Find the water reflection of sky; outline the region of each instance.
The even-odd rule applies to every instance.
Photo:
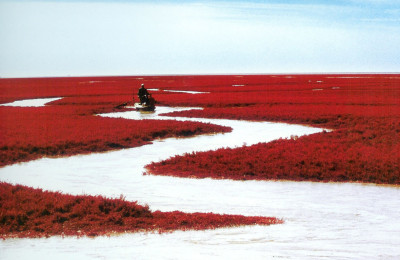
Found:
[[[100,1],[82,0],[53,2],[49,1],[0,1],[0,77],[23,76],[107,75],[160,74],[272,73],[301,72],[398,72],[400,68],[400,54],[397,49],[400,44],[400,2],[387,0],[377,1],[340,0],[332,1],[311,0],[305,1],[161,1]]]

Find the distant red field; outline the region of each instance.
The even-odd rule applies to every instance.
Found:
[[[147,166],[148,172],[154,174],[196,178],[225,178],[239,180],[272,180],[366,182],[400,185],[400,74],[323,74],[318,75],[256,75],[111,77],[0,79],[0,103],[32,98],[63,97],[47,106],[38,108],[0,107],[1,120],[0,127],[0,162],[1,166],[48,156],[52,157],[113,150],[142,145],[158,138],[230,131],[229,128],[202,123],[169,121],[137,121],[96,117],[96,113],[120,111],[119,104],[130,102],[142,82],[151,90],[159,105],[172,106],[200,106],[206,109],[181,112],[174,115],[185,116],[283,122],[309,125],[327,128],[333,131],[297,138],[276,140],[270,143],[232,149],[226,149],[178,156],[165,161]],[[87,196],[76,197],[1,183],[0,222],[3,237],[17,236],[86,235],[106,234],[113,232],[156,230],[162,232],[179,229],[200,229],[243,224],[266,224],[281,223],[275,219],[243,219],[239,217],[223,217],[211,214],[188,215],[180,212],[151,212],[145,207],[123,201]],[[203,92],[195,95],[163,90],[181,90]],[[42,205],[32,198],[53,203]],[[128,218],[124,218],[125,211],[130,212]],[[131,217],[138,212],[140,218]],[[108,213],[100,210],[106,206]]]
[[[91,116],[95,113],[111,111],[121,103],[130,102],[140,84],[144,83],[156,97],[159,105],[178,106],[202,106],[206,109],[181,112],[174,115],[202,117],[270,121],[305,124],[338,130],[328,134],[301,138],[297,140],[282,140],[273,144],[264,144],[257,146],[262,157],[257,159],[241,157],[236,163],[247,161],[248,167],[237,165],[232,172],[224,166],[236,152],[238,156],[244,152],[239,149],[232,152],[218,150],[224,157],[224,163],[221,156],[212,153],[196,154],[195,159],[187,157],[192,163],[187,163],[184,158],[175,158],[169,162],[148,166],[152,174],[165,174],[194,177],[193,172],[202,177],[222,178],[218,172],[224,172],[223,178],[244,179],[283,179],[329,181],[357,181],[394,184],[399,182],[399,155],[400,74],[322,74],[318,75],[227,75],[205,76],[155,76],[7,79],[0,79],[0,101],[5,102],[28,98],[65,97],[48,107],[35,109],[1,107],[2,122],[0,126],[2,137],[0,147],[0,161],[1,165],[33,159],[43,156],[55,156],[123,148],[141,145],[155,138],[171,136],[184,136],[209,132],[230,131],[223,127],[191,123],[132,122],[128,120],[99,118]],[[272,160],[275,149],[291,150],[292,145],[304,152],[291,155],[287,152]],[[193,95],[184,93],[168,92],[163,90],[183,90],[198,91],[204,93]],[[205,162],[212,160],[212,169]],[[267,160],[270,164],[262,166]]]
[[[208,177],[241,180],[275,180],[279,179],[301,181],[345,181],[390,184],[400,184],[400,75],[301,75],[265,77],[265,84],[258,82],[234,84],[228,87],[220,86],[213,90],[206,88],[213,94],[204,94],[203,98],[196,95],[190,100],[193,104],[205,106],[205,110],[196,110],[173,113],[177,116],[271,121],[304,124],[332,129],[333,132],[313,135],[291,140],[280,140],[270,143],[235,149],[221,149],[217,151],[203,152],[174,157],[168,160],[147,165],[148,173],[181,177],[202,178]],[[185,104],[175,96],[172,100],[178,104]],[[268,81],[273,77],[272,83]]]
[[[139,121],[105,118],[93,116],[97,113],[116,111],[121,111],[118,106],[125,103],[131,103],[142,81],[151,85],[162,81],[157,77],[141,80],[131,77],[96,77],[94,78],[44,78],[22,79],[0,79],[0,102],[9,102],[24,99],[55,97],[65,97],[61,100],[57,101],[45,107],[34,108],[6,107],[0,107],[1,122],[0,127],[1,136],[0,143],[0,166],[40,158],[44,156],[63,156],[105,151],[138,146],[148,143],[157,138],[176,137],[185,137],[199,134],[231,131],[225,127],[193,122],[161,121]]]

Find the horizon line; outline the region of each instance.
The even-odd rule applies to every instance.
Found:
[[[0,75],[0,80],[5,79],[36,79],[59,78],[97,78],[104,77],[108,78],[117,77],[142,77],[140,76],[147,77],[171,77],[175,76],[179,77],[192,76],[254,76],[261,75],[270,76],[277,75],[281,76],[286,75],[396,75],[400,75],[400,72],[294,72],[288,73],[280,72],[278,73],[227,73],[205,74],[142,74],[120,75],[77,75],[55,76],[43,76],[9,77],[1,77]]]

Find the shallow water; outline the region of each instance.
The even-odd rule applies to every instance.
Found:
[[[43,106],[47,103],[61,99],[61,97],[58,97],[54,98],[39,98],[35,99],[21,100],[3,104],[0,104],[0,106],[4,106],[23,107],[39,107]]]
[[[249,215],[275,216],[286,220],[283,225],[243,227],[202,231],[176,232],[169,234],[126,234],[113,237],[81,238],[13,239],[0,242],[0,259],[32,258],[55,257],[61,259],[80,258],[91,259],[112,258],[157,259],[217,258],[242,259],[246,257],[252,259],[262,259],[275,257],[301,259],[323,258],[346,259],[368,258],[397,259],[400,255],[400,214],[398,209],[400,205],[400,189],[395,187],[355,184],[295,182],[214,180],[210,179],[191,179],[143,175],[143,166],[150,162],[165,159],[173,155],[187,152],[209,150],[221,147],[232,147],[270,141],[282,137],[315,133],[323,130],[296,125],[230,120],[173,118],[179,120],[193,120],[220,124],[233,127],[232,133],[199,136],[192,138],[173,138],[156,141],[151,145],[111,152],[56,159],[43,159],[0,168],[0,180],[75,194],[101,194],[106,196],[119,197],[121,193],[129,200],[136,200],[142,204],[148,204],[152,210],[196,212],[210,212]],[[105,114],[100,116],[121,117],[136,119],[172,119],[158,114],[189,108],[174,108],[158,107],[155,113],[128,112]]]

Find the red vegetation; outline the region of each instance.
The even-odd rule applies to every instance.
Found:
[[[177,156],[165,161],[154,163],[147,167],[151,174],[169,175],[180,177],[206,178],[206,177],[241,180],[267,180],[322,181],[351,181],[371,183],[400,184],[399,166],[400,162],[400,146],[399,139],[394,138],[400,129],[398,124],[397,129],[393,127],[379,137],[372,130],[367,129],[361,133],[356,130],[340,130],[332,132],[301,137],[296,140],[290,140],[282,139],[272,142],[234,149],[221,149],[210,152],[201,152]]]
[[[183,105],[224,108],[229,107],[241,107],[257,105],[370,105],[398,105],[398,94],[399,90],[398,86],[400,79],[398,75],[365,75],[292,75],[288,76],[284,75],[257,75],[227,76],[208,76],[208,82],[206,77],[191,77],[191,82],[195,85],[186,87],[178,87],[175,89],[205,91],[210,93],[195,95],[190,95],[179,93],[166,93],[158,96],[158,102],[170,105]],[[193,79],[199,79],[197,85]],[[200,82],[203,82],[204,86],[199,86]]]
[[[28,108],[0,107],[0,166],[39,158],[43,156],[60,156],[131,147],[147,143],[156,138],[172,136],[186,136],[204,133],[228,131],[227,128],[199,123],[167,121],[137,121],[96,117],[96,113],[114,111],[118,105],[132,100],[132,95],[143,82],[147,88],[160,89],[152,92],[160,105],[203,106],[205,110],[185,111],[177,114],[185,116],[274,121],[306,124],[330,128],[335,131],[234,149],[221,149],[217,151],[192,154],[149,165],[150,173],[187,177],[203,177],[259,180],[274,179],[325,181],[353,181],[396,184],[400,184],[400,74],[372,75],[241,75],[219,76],[170,76],[9,79],[0,79],[0,102],[4,103],[22,99],[52,97],[66,97],[43,108]],[[90,196],[74,196],[37,190],[31,188],[0,183],[0,237],[36,237],[54,235],[98,235],[119,232],[155,231],[162,232],[173,230],[199,229],[252,224],[274,224],[283,222],[274,218],[232,216],[203,213],[188,214],[180,212],[154,212],[134,202]],[[184,90],[210,92],[205,94],[193,94],[166,92],[162,90]]]
[[[48,192],[19,185],[15,186],[0,182],[0,237],[4,238],[17,237],[46,237],[52,235],[92,236],[103,235],[109,235],[113,233],[132,232],[170,232],[176,230],[200,230],[243,225],[264,225],[279,224],[284,221],[275,218],[265,217],[248,217],[236,215],[224,215],[209,213],[185,213],[177,211],[171,212],[150,211],[148,207],[139,205],[135,202],[129,202],[122,199],[109,199],[99,196],[77,196],[67,195],[56,192]]]
[[[400,113],[400,105],[383,105],[379,106],[353,105],[338,105],[316,104],[260,104],[242,107],[236,107],[206,108],[203,110],[194,110],[170,113],[167,115],[175,116],[179,116],[203,118],[220,118],[246,120],[267,121],[294,123],[311,125],[319,127],[338,128],[344,127],[346,128],[367,123],[366,121],[374,121],[380,118],[386,122],[395,121]]]
[[[105,151],[138,146],[148,143],[157,138],[163,138],[176,136],[185,137],[197,134],[230,131],[230,128],[193,122],[163,121],[148,120],[138,121],[114,118],[105,118],[92,115],[92,111],[97,107],[91,106],[56,105],[37,108],[0,107],[0,115],[2,119],[0,125],[1,138],[0,143],[0,166],[17,162],[35,159],[45,156],[62,156]]]
[[[298,81],[298,85],[290,85],[283,77],[281,82],[265,85],[248,85],[239,87],[242,91],[231,91],[227,88],[219,87],[217,92],[207,95],[207,98],[196,96],[192,97],[194,103],[201,103],[209,107],[203,110],[196,110],[173,113],[182,116],[272,121],[306,124],[334,129],[334,132],[313,135],[293,140],[280,140],[270,143],[235,149],[221,149],[217,151],[202,152],[173,157],[168,160],[147,165],[148,173],[184,177],[205,178],[205,177],[241,180],[253,179],[258,180],[282,179],[301,181],[349,181],[394,184],[400,184],[400,75],[360,75],[356,78],[350,78],[355,75],[297,75],[290,78]]]
[[[212,158],[201,158],[200,153],[196,154],[198,161],[189,163],[177,159],[150,167],[153,174],[191,175],[195,172],[200,176],[218,177],[219,172],[225,172],[224,178],[266,179],[284,175],[286,179],[331,181],[338,180],[361,181],[383,183],[398,183],[398,177],[379,177],[399,175],[398,153],[399,149],[400,74],[354,74],[340,75],[241,75],[219,76],[170,76],[66,78],[15,79],[0,79],[0,100],[7,101],[23,98],[65,96],[62,100],[52,102],[53,106],[42,108],[12,108],[0,107],[2,119],[0,126],[2,137],[0,143],[0,165],[47,156],[65,155],[130,147],[145,143],[155,138],[178,135],[182,136],[206,132],[228,131],[227,129],[190,123],[139,121],[100,118],[91,116],[95,113],[113,110],[117,105],[131,100],[132,94],[143,81],[147,88],[159,89],[153,90],[159,104],[170,105],[205,106],[205,110],[195,110],[174,113],[184,116],[241,119],[297,123],[325,127],[337,130],[333,133],[292,140],[281,140],[272,144],[257,145],[264,148],[258,161],[244,156],[241,149],[235,150],[241,157],[228,167],[209,153]],[[263,165],[274,153],[270,146],[285,147],[283,155],[272,160],[276,167]],[[163,92],[170,89],[209,92],[205,94],[194,94]],[[197,169],[211,159],[215,173]],[[295,153],[290,147],[301,146],[302,153]],[[325,164],[338,166],[326,172]],[[264,169],[255,171],[251,165],[257,165]],[[317,157],[321,161],[324,155],[324,163],[315,163]],[[239,163],[248,160],[248,168]],[[341,178],[326,177],[332,174]],[[294,168],[298,160],[300,165]],[[146,129],[146,134],[139,129]],[[321,144],[326,150],[321,151]],[[223,154],[223,149],[217,152]]]

